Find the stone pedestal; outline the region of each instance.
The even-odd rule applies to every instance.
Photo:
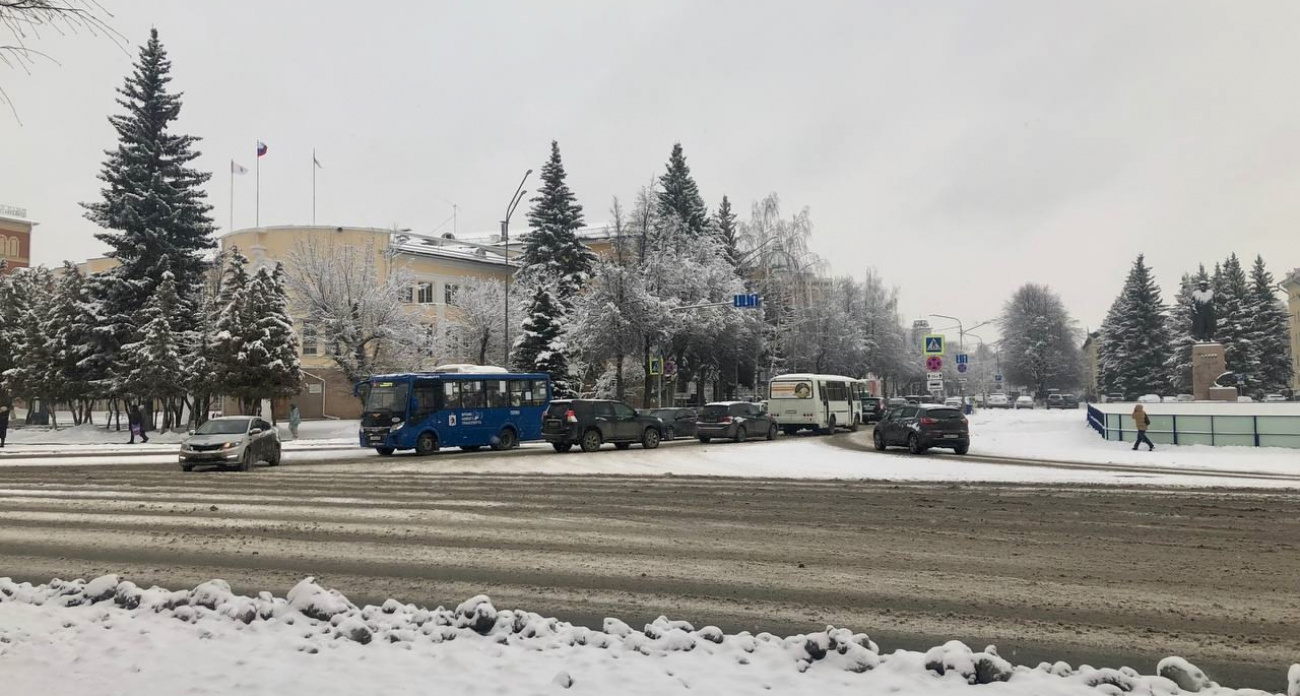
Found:
[[[1193,394],[1196,400],[1207,400],[1211,399],[1210,389],[1214,387],[1215,380],[1226,371],[1226,364],[1223,345],[1216,343],[1205,343],[1192,345],[1192,374]],[[1233,391],[1235,401],[1235,388]]]
[[[1209,390],[1209,398],[1211,401],[1230,402],[1236,402],[1238,399],[1238,390],[1234,387],[1211,387]]]

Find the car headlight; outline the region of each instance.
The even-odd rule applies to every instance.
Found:
[[[229,442],[223,443],[221,449],[226,450],[232,449],[238,446],[240,443],[232,441],[233,442]]]
[[[400,430],[405,426],[405,422],[399,422],[392,426],[390,430],[394,432]]]

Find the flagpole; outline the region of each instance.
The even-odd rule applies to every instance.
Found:
[[[260,161],[261,155],[258,151],[260,148],[260,140],[255,146],[255,157],[256,183],[255,206],[255,227],[260,228]]]
[[[316,222],[316,174],[317,164],[315,149],[313,147],[312,156],[313,161],[311,166],[312,174],[312,225],[315,226]]]
[[[230,188],[229,211],[229,226],[228,231],[233,231],[234,192],[234,163],[232,159],[230,167]]]

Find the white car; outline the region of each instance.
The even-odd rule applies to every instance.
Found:
[[[1014,408],[1017,410],[1025,409],[1032,410],[1035,408],[1035,403],[1032,397],[1024,395],[1017,398],[1014,404]]]
[[[1153,403],[1161,403],[1161,397],[1156,394],[1147,394],[1139,397],[1138,400],[1139,403],[1144,403],[1148,404]]]
[[[1004,394],[995,393],[988,396],[986,407],[995,409],[997,408],[1006,409],[1011,407],[1008,397]]]
[[[233,467],[247,472],[259,461],[264,461],[270,466],[277,466],[281,460],[281,446],[277,429],[262,418],[254,416],[228,416],[208,420],[182,440],[178,460],[181,469],[188,473],[197,465],[215,465],[223,469]]]
[[[1285,402],[1286,398],[1280,394],[1268,394],[1263,397],[1263,402]]]
[[[959,409],[963,407],[963,400],[959,397],[949,397],[944,401],[944,405],[948,407],[958,408]]]

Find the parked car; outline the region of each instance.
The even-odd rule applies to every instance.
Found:
[[[179,463],[182,471],[190,472],[197,465],[216,465],[222,468],[236,468],[242,471],[249,471],[258,461],[265,461],[270,467],[280,464],[282,453],[277,429],[262,418],[253,416],[232,416],[209,419],[181,441]]]
[[[861,419],[863,423],[871,423],[878,422],[882,416],[886,407],[886,402],[882,397],[864,396],[861,402]]]
[[[1180,403],[1195,402],[1195,397],[1191,394],[1180,394],[1176,396],[1176,401]]]
[[[1106,402],[1109,403],[1124,402],[1125,398],[1123,394],[1117,393],[1106,394]]]
[[[1035,403],[1032,397],[1028,395],[1022,395],[1017,398],[1014,403],[1014,410],[1020,410],[1024,409],[1031,410],[1035,409]]]
[[[907,399],[904,397],[893,397],[889,399],[888,398],[887,407],[891,407],[904,405],[908,403]]]
[[[1262,402],[1285,402],[1286,400],[1285,396],[1278,394],[1268,394],[1263,397]]]
[[[663,439],[669,441],[679,437],[695,437],[696,431],[697,411],[691,408],[662,408],[650,410],[648,415],[660,418],[664,424]]]
[[[937,405],[906,405],[889,409],[874,430],[873,441],[876,450],[882,451],[891,446],[906,446],[914,454],[920,454],[931,448],[949,448],[959,455],[964,455],[969,451],[970,440],[968,419],[958,409]]]
[[[543,418],[542,437],[552,445],[556,452],[568,452],[575,444],[585,452],[594,452],[607,442],[621,450],[628,449],[633,443],[639,443],[646,449],[657,449],[665,433],[665,422],[655,415],[639,414],[630,406],[614,400],[580,399],[553,400]]]
[[[987,408],[996,409],[1007,409],[1011,408],[1011,404],[1008,398],[1005,394],[997,393],[989,395],[986,406]]]
[[[1054,393],[1048,396],[1046,404],[1046,409],[1077,409],[1079,404],[1077,396],[1072,394]]]
[[[700,410],[696,426],[696,436],[701,443],[709,443],[713,438],[728,439],[738,442],[758,437],[764,437],[768,440],[774,440],[779,429],[776,421],[757,404],[746,402],[717,402],[707,404]]]
[[[1146,394],[1138,397],[1138,402],[1146,404],[1153,403],[1161,403],[1161,397],[1156,394]]]

